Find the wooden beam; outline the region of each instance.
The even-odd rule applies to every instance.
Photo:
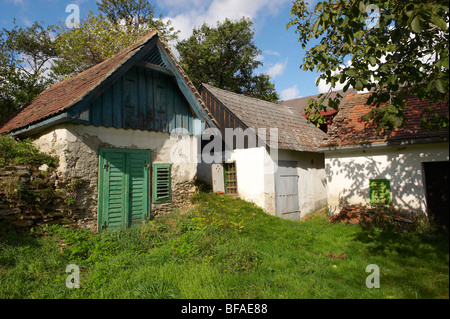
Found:
[[[158,65],[143,61],[136,63],[136,66],[142,67],[158,72],[166,74],[166,75],[175,76],[173,72],[170,70],[166,68],[162,67]]]

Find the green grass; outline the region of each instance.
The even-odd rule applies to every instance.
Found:
[[[385,231],[378,229],[364,229],[357,225],[328,223],[325,211],[316,213],[306,221],[292,222],[267,215],[255,206],[241,200],[209,193],[200,193],[194,198],[195,208],[185,213],[174,212],[136,228],[95,234],[81,229],[69,229],[59,226],[48,226],[35,229],[32,233],[20,234],[5,224],[0,225],[0,298],[212,298],[275,298],[449,298],[449,246],[448,235],[436,235],[423,230],[412,233]],[[68,264],[77,264],[81,271],[81,289],[69,289],[64,285],[68,274],[65,270]],[[370,263],[380,267],[380,288],[366,288],[365,281],[368,274],[365,270]]]

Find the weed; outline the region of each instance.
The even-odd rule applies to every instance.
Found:
[[[59,161],[58,157],[48,155],[39,151],[39,150],[33,143],[32,139],[17,140],[11,137],[0,134],[0,166],[5,167],[9,165],[13,165],[17,164],[24,165],[41,166],[39,165],[45,164],[52,168],[56,167]]]
[[[0,298],[227,298],[448,298],[449,274],[448,235],[436,234],[429,236],[419,232],[396,232],[389,229],[374,228],[366,229],[357,224],[329,223],[325,210],[304,221],[295,222],[270,216],[251,204],[239,199],[208,193],[198,193],[195,200],[195,209],[183,214],[175,212],[153,220],[131,229],[104,232],[96,234],[84,230],[52,225],[32,228],[29,233],[20,233],[6,224],[0,222]],[[64,287],[66,265],[76,263],[81,269],[81,289],[69,290]],[[380,289],[366,289],[366,266],[373,263],[380,267],[381,285]]]

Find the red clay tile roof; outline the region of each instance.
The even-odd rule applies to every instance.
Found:
[[[428,101],[421,101],[415,97],[408,98],[404,112],[407,116],[408,120],[408,124],[403,128],[397,128],[392,131],[386,132],[385,136],[381,136],[377,138],[375,126],[369,124],[365,127],[366,123],[362,118],[375,106],[368,106],[366,102],[371,93],[364,94],[351,94],[346,97],[339,112],[334,119],[333,123],[324,141],[324,146],[336,146],[338,147],[371,143],[380,143],[429,138],[442,137],[448,136],[448,133],[440,134],[436,132],[423,130],[420,126],[422,113],[429,105]],[[448,107],[445,101],[441,101],[434,104],[433,108],[443,115],[449,115]]]
[[[155,31],[142,38],[130,46],[124,49],[114,56],[92,67],[87,70],[55,84],[44,91],[27,106],[21,109],[0,126],[0,133],[8,132],[19,129],[44,119],[62,112],[71,106],[80,101],[120,67],[141,48],[158,33]]]

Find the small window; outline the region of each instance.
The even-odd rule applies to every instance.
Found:
[[[153,164],[153,202],[158,203],[171,202],[171,164]]]
[[[225,193],[228,194],[237,194],[237,182],[236,171],[236,167],[235,163],[225,163],[224,165],[225,189]]]
[[[387,179],[378,179],[374,180],[370,180],[369,184],[370,192],[370,198],[371,204],[384,204],[388,205],[391,203],[390,188],[390,181]]]

